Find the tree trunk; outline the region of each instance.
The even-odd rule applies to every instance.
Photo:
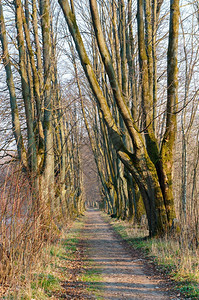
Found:
[[[15,0],[16,18],[17,38],[19,50],[19,60],[20,72],[22,88],[22,93],[25,107],[26,119],[28,135],[28,155],[29,167],[30,173],[32,178],[35,178],[37,175],[37,154],[35,138],[34,130],[33,125],[32,106],[30,92],[30,88],[28,82],[28,75],[26,69],[26,64],[25,60],[26,54],[25,50],[23,33],[22,18],[22,5],[20,0]]]
[[[172,179],[173,157],[173,150],[177,128],[177,120],[176,113],[178,105],[178,68],[177,64],[178,46],[179,15],[179,0],[171,0],[170,5],[170,19],[169,38],[169,42],[167,56],[167,100],[166,123],[166,128],[162,144],[161,151],[161,158],[165,177],[164,175],[163,179],[164,183],[162,186],[163,193],[165,201],[165,205],[167,208],[167,215],[170,226],[174,217],[175,219],[174,201],[172,187]]]
[[[52,57],[50,27],[50,14],[49,16],[50,9],[50,5],[49,0],[40,0],[40,10],[42,31],[43,49],[43,57],[44,79],[44,119],[43,123],[45,143],[45,148],[44,171],[45,191],[44,193],[45,199],[49,199],[51,205],[51,209],[55,208],[54,207],[54,161],[53,128],[53,120],[52,115],[53,107],[51,91],[51,61]]]

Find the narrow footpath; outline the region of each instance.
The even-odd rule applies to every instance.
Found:
[[[96,281],[96,289],[102,287],[100,292],[98,294],[98,299],[136,299],[134,300],[143,299],[156,299],[160,300],[175,299],[179,299],[170,293],[164,281],[154,276],[142,258],[134,257],[132,253],[121,239],[117,235],[108,223],[106,223],[98,210],[90,209],[86,213],[86,220],[84,229],[82,232],[82,240],[84,247],[88,247],[88,258],[92,260],[92,266],[95,270],[101,272],[99,283]]]

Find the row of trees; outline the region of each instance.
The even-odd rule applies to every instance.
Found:
[[[51,215],[57,219],[80,213],[84,210],[84,202],[82,194],[82,177],[79,147],[80,139],[75,124],[76,113],[74,107],[61,91],[58,78],[57,59],[57,48],[56,33],[54,29],[55,20],[52,15],[49,1],[25,1],[17,0],[12,3],[0,3],[0,37],[4,70],[0,70],[3,76],[1,83],[6,82],[8,94],[4,89],[5,83],[1,94],[4,107],[8,110],[10,99],[11,122],[7,123],[9,129],[11,125],[17,148],[16,154],[11,154],[13,150],[13,143],[7,147],[2,145],[1,152],[2,156],[8,155],[19,162],[22,170],[28,178],[31,189],[32,201],[31,211],[35,216],[41,218],[45,224]],[[4,121],[1,126],[6,126]]]
[[[172,221],[175,217],[175,213],[172,184],[173,149],[176,131],[176,115],[178,99],[177,87],[178,83],[177,60],[179,16],[179,1],[172,1],[170,7],[169,42],[167,56],[167,99],[166,124],[161,145],[156,139],[155,126],[157,94],[156,88],[157,82],[156,70],[155,39],[156,24],[152,22],[152,18],[158,19],[161,3],[151,7],[149,1],[137,1],[137,22],[140,80],[139,87],[141,91],[141,125],[137,120],[138,115],[136,93],[138,94],[135,78],[135,68],[132,19],[132,3],[128,0],[128,5],[123,1],[117,2],[117,11],[115,1],[107,3],[108,14],[113,17],[110,21],[112,29],[107,32],[101,25],[97,2],[93,0],[89,1],[92,23],[95,57],[101,56],[92,64],[88,56],[76,21],[73,3],[63,0],[59,1],[87,78],[97,103],[99,114],[99,120],[104,131],[105,144],[108,152],[112,146],[123,165],[114,163],[114,156],[108,159],[111,179],[109,183],[113,185],[116,198],[116,205],[117,215],[121,215],[121,196],[119,180],[123,181],[124,194],[129,201],[128,191],[139,188],[148,219],[150,235],[160,234],[164,233],[171,227]],[[100,67],[103,71],[103,76],[96,73]],[[128,23],[125,12],[128,11]],[[106,39],[111,42],[107,45]]]
[[[104,3],[91,0],[81,5],[73,1],[59,0],[69,30],[90,88],[85,84],[85,78],[77,67],[78,61],[74,49],[70,46],[77,87],[77,95],[80,100],[86,127],[95,159],[107,210],[115,216],[133,218],[140,222],[142,214],[146,213],[149,225],[150,235],[163,234],[170,230],[174,219],[184,210],[184,218],[186,222],[186,192],[188,176],[185,169],[188,162],[186,155],[185,137],[184,132],[191,132],[190,137],[197,136],[198,90],[196,84],[198,76],[196,72],[198,61],[197,26],[198,26],[197,16],[194,12],[194,6],[190,5],[191,11],[190,15],[185,10],[181,9],[181,15],[178,1],[171,1],[170,6],[162,1],[138,1],[137,4],[131,1],[109,1]],[[191,166],[193,172],[190,176],[192,191],[192,201],[195,208],[191,213],[198,225],[197,183],[195,180],[198,168],[198,146],[196,141],[196,151],[192,157],[196,157],[196,163]],[[178,180],[182,180],[180,186],[176,186],[177,178],[174,182],[175,191],[173,191],[173,162],[177,171]],[[182,150],[174,156],[174,148],[179,149],[179,143],[182,143]],[[192,17],[192,27],[190,32],[190,16]],[[85,28],[91,37],[85,36]],[[181,123],[176,120],[180,114]],[[182,135],[176,132],[180,128]],[[79,20],[84,21],[84,28]],[[182,172],[178,170],[181,164]],[[185,71],[186,78],[182,77]],[[178,90],[179,79],[181,84]],[[169,20],[165,17],[169,14]],[[79,29],[77,22],[81,24]]]

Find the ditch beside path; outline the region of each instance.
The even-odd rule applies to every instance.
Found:
[[[130,251],[123,241],[114,231],[108,223],[102,218],[100,211],[92,209],[88,209],[86,213],[86,219],[84,228],[82,232],[82,237],[83,247],[88,248],[88,258],[92,260],[92,268],[96,273],[99,269],[100,275],[100,281],[95,283],[96,290],[99,287],[98,299],[110,299],[114,300],[121,299],[129,299],[133,300],[144,299],[159,299],[157,300],[179,299],[169,291],[167,286],[164,280],[160,278],[156,278],[149,267],[143,259],[133,255],[133,251]]]

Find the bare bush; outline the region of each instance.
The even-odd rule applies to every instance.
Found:
[[[0,189],[1,194],[0,209],[0,282],[2,283],[17,284],[25,274],[30,274],[39,256],[41,247],[50,239],[52,241],[54,232],[51,224],[53,224],[52,220],[49,220],[49,225],[43,222],[42,217],[45,213],[46,208],[41,206],[39,213],[35,214],[35,212],[32,208],[31,188],[27,179],[21,170],[20,166],[15,163],[12,163],[2,167],[0,180],[1,184]]]

